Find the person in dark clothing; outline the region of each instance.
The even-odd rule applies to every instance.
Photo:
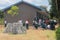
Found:
[[[40,18],[35,17],[34,20],[35,21],[37,21],[38,23],[39,19]]]
[[[42,22],[41,25],[44,30],[46,27],[46,26],[45,22]]]
[[[55,25],[57,25],[57,21],[55,19],[54,21]]]
[[[37,21],[34,21],[33,24],[36,29],[38,29],[38,25]]]
[[[23,26],[25,26],[25,22],[24,21]]]
[[[55,30],[55,23],[52,19],[50,22],[50,28],[51,30]]]

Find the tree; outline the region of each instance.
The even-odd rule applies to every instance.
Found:
[[[3,18],[4,16],[3,12],[0,10],[0,18]]]
[[[10,8],[11,9],[7,11],[7,13],[13,16],[17,14],[18,14],[18,9],[20,9],[16,6],[13,6]]]
[[[58,16],[56,5],[56,1],[55,0],[51,0],[51,7],[50,12],[51,18],[55,17],[58,18],[58,17],[57,14]]]
[[[58,4],[57,0],[51,0],[51,5],[50,14],[52,19],[54,17],[58,19],[60,25],[60,10],[58,10],[59,8],[58,9]]]

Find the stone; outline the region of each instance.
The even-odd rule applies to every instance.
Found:
[[[8,23],[6,29],[5,27],[4,33],[8,33],[17,34],[21,34],[26,33],[26,27],[22,25],[24,24],[21,24],[17,22],[18,23]]]
[[[8,22],[6,29],[5,27],[4,33],[11,33],[12,31],[13,24],[9,23]]]

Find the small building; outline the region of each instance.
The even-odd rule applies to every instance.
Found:
[[[35,6],[26,2],[25,2],[21,1],[23,2],[19,2],[15,4],[13,4],[19,7],[19,10],[18,15],[14,15],[14,16],[8,14],[7,11],[8,10],[9,10],[11,6],[5,9],[4,12],[4,20],[5,20],[9,23],[18,22],[19,20],[23,20],[23,22],[27,20],[28,20],[30,25],[32,25],[33,21],[33,20],[35,17],[40,18],[46,18],[48,14],[47,12],[42,10],[42,9]]]

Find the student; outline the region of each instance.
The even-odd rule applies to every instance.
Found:
[[[6,28],[7,25],[7,21],[4,21],[5,25]]]
[[[29,29],[29,23],[27,19],[25,23],[27,29]]]
[[[45,19],[46,29],[50,29],[50,23],[49,25],[50,20],[49,19]]]
[[[23,22],[23,26],[25,26],[25,22]]]
[[[34,26],[37,30],[38,29],[38,25],[37,21],[34,21]]]
[[[40,18],[38,24],[39,22],[39,26],[41,26],[41,24],[42,20]]]
[[[50,29],[50,24],[48,24],[47,27],[47,29]]]
[[[50,23],[50,28],[51,30],[55,30],[55,24],[53,20],[51,20]]]
[[[35,21],[33,19],[33,27],[35,25]]]
[[[44,31],[45,28],[46,30],[46,22],[45,24],[44,19],[41,24],[41,25]]]
[[[54,20],[55,25],[58,23],[56,22],[58,21]]]
[[[23,25],[23,24],[22,20],[17,21],[21,24],[22,27]]]
[[[49,19],[45,19],[45,22],[48,26],[49,23]]]

